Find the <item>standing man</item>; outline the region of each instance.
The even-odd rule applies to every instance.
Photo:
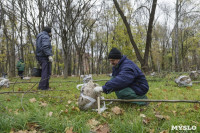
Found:
[[[17,63],[18,76],[22,79],[23,79],[23,73],[25,68],[25,64],[23,60],[24,59],[19,59],[19,61]]]
[[[49,86],[49,81],[51,74],[51,65],[53,61],[52,52],[51,39],[50,37],[52,36],[51,32],[51,28],[49,27],[44,27],[42,32],[37,35],[36,46],[36,59],[37,59],[39,63],[42,68],[41,79],[39,85],[39,89],[43,90],[47,90],[50,89]]]
[[[112,93],[110,92],[115,92],[116,95],[118,99],[147,99],[147,97],[145,94],[148,92],[149,88],[148,83],[145,77],[145,76],[139,68],[133,61],[129,60],[126,56],[122,56],[120,51],[116,48],[112,48],[112,49],[109,54],[108,58],[110,62],[113,66],[112,79],[105,84],[104,86],[100,87],[96,87],[93,89],[97,92],[103,92],[107,94]],[[145,102],[132,102],[130,103],[135,103],[139,105],[147,105],[147,103]]]

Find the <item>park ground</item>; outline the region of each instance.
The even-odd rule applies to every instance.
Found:
[[[100,114],[92,110],[82,111],[78,108],[77,102],[80,92],[76,87],[77,85],[83,83],[79,77],[71,77],[67,78],[52,76],[50,82],[51,91],[38,91],[37,88],[40,78],[33,77],[29,80],[22,80],[18,78],[9,79],[12,83],[9,88],[0,88],[0,132],[11,133],[87,133],[104,133],[108,132],[115,133],[177,133],[181,132],[188,133],[192,132],[196,133],[200,133],[200,104],[190,103],[171,103],[159,102],[151,103],[147,106],[141,106],[125,103],[113,102],[105,107],[109,108]],[[149,83],[150,89],[147,95],[149,99],[168,100],[200,100],[200,84],[195,84],[191,87],[178,87],[174,80],[179,75],[171,74],[165,74],[152,77],[147,75],[147,79]],[[94,80],[106,79],[109,80],[109,77],[105,75],[93,75]],[[108,94],[110,95],[102,94],[107,99],[116,99],[115,93]],[[96,81],[100,85],[104,85],[105,81]],[[20,82],[31,82],[29,83],[18,83]]]

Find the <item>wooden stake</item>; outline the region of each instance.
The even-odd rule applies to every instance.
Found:
[[[98,110],[98,114],[100,114],[101,113],[100,108],[100,97],[98,95],[97,100]]]

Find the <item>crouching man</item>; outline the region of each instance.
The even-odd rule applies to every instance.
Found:
[[[109,54],[108,58],[110,62],[113,66],[112,70],[112,79],[107,82],[106,83],[104,86],[100,87],[96,87],[93,89],[97,92],[101,92],[101,91],[107,94],[112,93],[110,92],[115,92],[116,95],[118,99],[147,99],[147,97],[145,94],[148,92],[149,88],[148,83],[145,77],[145,76],[139,68],[133,61],[129,60],[126,56],[122,56],[120,51],[116,48],[112,48],[112,49]],[[145,102],[132,102],[130,103],[135,103],[139,105],[147,105],[147,103]]]

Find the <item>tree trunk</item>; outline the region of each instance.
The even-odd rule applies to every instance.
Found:
[[[23,12],[22,1],[19,2],[20,6],[20,11],[21,9],[20,14],[21,18],[20,19],[21,22],[20,27],[20,33],[21,31],[20,40],[20,49],[21,55],[20,53],[20,58],[24,60],[24,56],[23,43]]]
[[[97,63],[97,74],[102,74],[100,72],[102,71],[100,70],[102,66],[101,67],[102,63],[102,59],[103,49],[103,44],[101,44],[100,49],[98,47],[99,55]]]
[[[11,53],[10,62],[10,74],[8,74],[12,77],[15,77],[15,67],[16,69],[15,64],[15,43],[16,45],[15,38],[15,29],[14,25],[15,21],[15,16],[16,15],[12,14],[12,21],[11,25],[12,31],[12,41],[10,45],[11,46],[10,49]],[[15,4],[13,0],[12,2],[13,12],[13,14],[15,10],[14,5]]]
[[[64,60],[63,58],[64,62],[64,69],[63,74],[64,72],[64,78],[68,78],[68,57],[67,53],[64,52]]]
[[[161,65],[161,69],[164,70],[165,70],[165,59],[164,61],[165,57],[164,59],[166,51],[165,42],[163,40],[162,49],[162,54]]]
[[[76,75],[77,75],[76,70],[77,63],[76,60],[76,51],[74,47],[73,48],[73,74]]]
[[[156,70],[155,63],[154,63],[152,50],[150,50],[150,55],[152,66],[152,71],[155,71]]]
[[[142,69],[145,71],[143,72],[148,72],[149,67],[148,66],[149,51],[150,51],[152,39],[153,24],[156,8],[157,4],[157,0],[153,0],[152,7],[151,11],[150,16],[148,27],[147,35],[146,44],[144,58],[144,66],[142,66]]]
[[[72,68],[71,70],[72,66],[72,56],[71,58],[72,53],[70,49],[69,51],[68,58],[68,76],[71,76],[72,74]]]
[[[198,65],[197,61],[197,57],[196,50],[193,50],[192,55],[192,67],[193,65],[192,70],[197,70],[197,63]]]
[[[53,73],[54,71],[54,74],[58,75],[58,70],[57,72],[58,68],[57,65],[59,65],[58,56],[58,37],[56,35],[56,49],[55,58],[54,69]]]
[[[175,50],[175,71],[178,72],[179,72],[179,49],[178,34],[178,19],[179,21],[178,16],[179,12],[178,9],[179,5],[178,7],[178,0],[176,0],[176,12],[175,27],[175,39],[174,43],[175,47],[174,46]]]
[[[92,57],[91,70],[92,70],[91,73],[94,74],[94,42],[91,42],[91,53],[92,51],[91,55],[92,53]]]
[[[84,71],[83,58],[82,59],[83,55],[84,54],[79,53],[79,70],[80,74],[79,72],[80,75],[84,75]]]

